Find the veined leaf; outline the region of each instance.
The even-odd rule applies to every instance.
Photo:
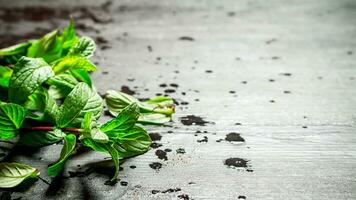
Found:
[[[64,53],[64,55],[78,42],[78,38],[76,34],[74,22],[71,18],[69,26],[65,27],[61,36],[63,43],[63,50],[66,51],[62,53]]]
[[[115,118],[102,125],[100,128],[104,133],[110,134],[110,132],[124,132],[133,127],[137,121],[138,118],[140,113],[139,112],[139,108],[137,104],[133,103],[128,106],[122,110],[119,115]]]
[[[62,57],[62,50],[63,50],[62,46],[62,42],[61,38],[58,37],[58,29],[47,34],[43,37],[40,39],[33,41],[32,44],[28,49],[27,54],[28,57],[38,58],[39,57],[43,58],[45,61],[49,63],[58,59]]]
[[[52,131],[37,131],[27,132],[23,134],[20,134],[20,137],[19,144],[27,146],[38,147],[49,145],[60,141],[61,140],[66,136],[60,129],[56,129]]]
[[[46,90],[44,88],[40,87],[33,93],[29,96],[27,101],[25,102],[24,107],[29,110],[38,111],[44,111],[44,110],[46,106],[47,95],[48,95]]]
[[[137,122],[141,124],[150,124],[157,125],[166,123],[171,121],[171,117],[163,114],[157,113],[141,113],[139,118]]]
[[[83,69],[87,71],[94,71],[97,69],[96,67],[92,62],[85,58],[80,56],[66,56],[61,60],[53,67],[53,71],[57,74],[61,73],[67,70],[79,69]]]
[[[48,92],[49,92],[49,95],[55,99],[61,99],[67,96],[78,83],[78,82],[75,77],[74,78],[71,74],[63,73],[50,78],[45,82],[50,85]]]
[[[0,138],[5,139],[10,139],[16,136],[17,133],[19,128],[21,127],[26,115],[26,111],[23,107],[16,104],[9,103],[7,104],[0,104]]]
[[[134,126],[129,130],[127,132],[121,133],[118,132],[114,134],[113,131],[108,137],[114,141],[115,141],[114,146],[117,151],[118,151],[120,159],[121,158],[123,158],[130,157],[142,154],[146,152],[149,148],[151,144],[151,139],[150,137],[144,129],[138,126]]]
[[[74,151],[76,143],[76,138],[74,134],[69,134],[64,137],[64,145],[62,149],[59,161],[55,164],[53,165],[48,168],[48,175],[51,176],[57,176],[61,171],[66,161],[72,153]]]
[[[0,87],[6,87],[6,89],[9,85],[10,79],[12,74],[12,70],[6,67],[2,66],[0,66]]]
[[[81,112],[87,104],[91,96],[91,90],[87,84],[83,83],[78,83],[65,99],[62,105],[59,107],[57,116],[56,121],[57,127],[62,128],[66,126],[72,122]]]
[[[80,55],[87,58],[91,57],[93,55],[96,48],[95,42],[89,37],[84,36],[80,38],[78,43],[71,49],[70,48],[69,54],[72,55]]]
[[[92,82],[90,76],[88,72],[82,69],[73,69],[75,70],[70,70],[70,72],[78,81],[87,83],[91,88],[92,86]]]
[[[36,169],[30,166],[24,164],[18,163],[0,163],[0,188],[9,188],[14,187],[18,185],[25,180],[29,178],[34,178],[38,176],[39,176],[40,172]]]
[[[10,80],[9,91],[9,97],[10,101],[21,104],[25,102],[30,95],[35,92],[38,87],[49,78],[54,75],[54,74],[50,66],[41,58],[34,58],[22,57],[15,66],[12,76]]]
[[[27,49],[30,45],[29,41],[24,43],[20,43],[6,48],[0,49],[0,57],[5,56],[15,55],[19,54],[24,55]]]
[[[92,112],[87,112],[89,113],[85,113],[84,118],[81,124],[81,128],[85,130],[84,131],[81,135],[81,138],[89,138],[94,140],[94,141],[104,143],[109,141],[109,140],[108,136],[97,127],[96,119],[94,117]]]
[[[119,174],[119,154],[117,150],[109,144],[105,144],[105,146],[111,156],[115,166],[115,171],[114,175],[111,179],[111,181],[112,181],[116,180]]]

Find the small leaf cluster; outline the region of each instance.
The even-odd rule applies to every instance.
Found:
[[[56,176],[60,174],[66,162],[75,151],[79,143],[96,151],[111,155],[116,168],[114,175],[111,180],[114,181],[118,176],[119,160],[145,153],[149,148],[151,140],[142,124],[162,124],[171,120],[171,116],[174,112],[173,100],[168,97],[158,97],[142,102],[131,96],[117,91],[111,90],[107,92],[106,99],[107,108],[115,118],[101,125],[98,121],[102,114],[105,102],[97,92],[93,84],[89,73],[99,69],[89,59],[94,53],[96,46],[94,41],[89,37],[77,35],[73,20],[69,25],[62,31],[55,30],[38,39],[29,41],[5,48],[0,50],[0,139],[7,140],[18,137],[18,145],[41,147],[60,142],[64,143],[57,162],[49,166],[47,172],[51,176]],[[31,166],[19,163],[8,163],[2,162],[0,166],[0,188],[7,188],[16,186],[26,179],[39,176],[39,171]]]

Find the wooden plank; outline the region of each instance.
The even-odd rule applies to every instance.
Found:
[[[83,18],[77,22],[88,27],[79,31],[100,40],[98,52],[94,58],[102,70],[93,74],[94,81],[101,94],[110,89],[119,89],[124,85],[135,91],[135,96],[141,98],[151,97],[168,89],[176,90],[170,94],[180,103],[171,127],[149,127],[150,131],[162,135],[159,148],[150,150],[147,154],[124,161],[120,173],[120,182],[114,186],[105,185],[108,176],[93,170],[92,162],[105,160],[106,155],[88,152],[75,156],[68,164],[63,176],[75,176],[62,179],[51,187],[40,181],[25,191],[18,192],[10,191],[12,198],[37,199],[185,199],[355,199],[356,157],[355,113],[356,107],[356,74],[355,61],[356,49],[355,2],[351,0],[331,1],[234,1],[230,0],[220,1],[113,1],[106,12],[101,6],[105,1],[65,1],[60,4],[56,1],[2,1],[0,7],[20,8],[24,6],[47,6],[54,8],[70,9],[78,14],[74,7],[94,6],[102,19],[113,19],[109,22],[97,22],[91,18]],[[67,23],[59,14],[49,14],[48,20],[41,21],[21,20],[13,22],[1,21],[0,35],[11,35],[15,38],[34,31],[36,27],[47,29]],[[50,180],[45,171],[48,164],[56,160],[62,145],[55,145],[38,151],[16,155],[11,159],[25,162],[41,169],[43,178]],[[198,116],[209,122],[204,126],[182,124],[179,119],[189,115]],[[224,139],[231,132],[239,133],[245,142],[232,143]],[[240,158],[240,164],[247,167],[229,168],[225,163],[228,158]],[[156,150],[172,149],[167,154],[168,160],[161,160],[156,155]],[[160,165],[151,163],[162,163],[160,170],[151,169]],[[170,86],[177,83],[178,88]],[[159,87],[166,83],[168,87]]]

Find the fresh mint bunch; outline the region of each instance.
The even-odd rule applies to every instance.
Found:
[[[89,59],[94,53],[96,46],[94,41],[88,36],[79,37],[76,33],[73,20],[69,25],[62,32],[55,30],[38,39],[15,45],[0,50],[0,139],[8,140],[19,136],[18,145],[37,147],[41,147],[63,141],[63,146],[57,162],[49,166],[47,173],[51,176],[56,176],[61,173],[66,162],[75,151],[78,142],[96,151],[111,155],[116,168],[112,181],[118,178],[119,160],[145,153],[150,148],[151,140],[147,132],[140,124],[162,124],[171,120],[171,116],[174,112],[173,100],[168,97],[157,97],[142,103],[133,97],[123,93],[111,90],[107,92],[106,103],[110,112],[115,118],[103,124],[97,122],[103,113],[104,101],[93,86],[89,73],[98,69]],[[0,188],[7,188],[16,186],[28,178],[38,177],[40,173],[36,168],[20,163],[9,163],[1,162],[0,167]]]

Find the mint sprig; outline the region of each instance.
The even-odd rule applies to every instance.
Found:
[[[171,116],[174,112],[173,100],[168,97],[158,97],[142,102],[131,96],[114,90],[108,91],[105,99],[108,109],[115,118],[101,125],[98,121],[102,114],[105,102],[97,92],[88,73],[98,70],[96,66],[88,59],[94,55],[96,47],[94,40],[85,36],[80,37],[76,34],[74,24],[72,20],[69,25],[62,32],[55,30],[38,39],[15,45],[0,50],[0,139],[11,139],[19,136],[18,145],[30,146],[38,148],[63,141],[64,144],[57,161],[48,168],[48,175],[55,176],[61,173],[66,162],[75,151],[76,146],[80,143],[96,151],[108,154],[111,156],[116,168],[112,181],[118,177],[119,159],[131,157],[145,153],[150,148],[151,140],[147,132],[140,124],[162,124],[171,120]],[[39,176],[39,171],[34,168],[24,164],[2,162],[0,166],[0,180],[8,180],[12,182],[0,181],[0,188],[14,187],[26,179]]]

